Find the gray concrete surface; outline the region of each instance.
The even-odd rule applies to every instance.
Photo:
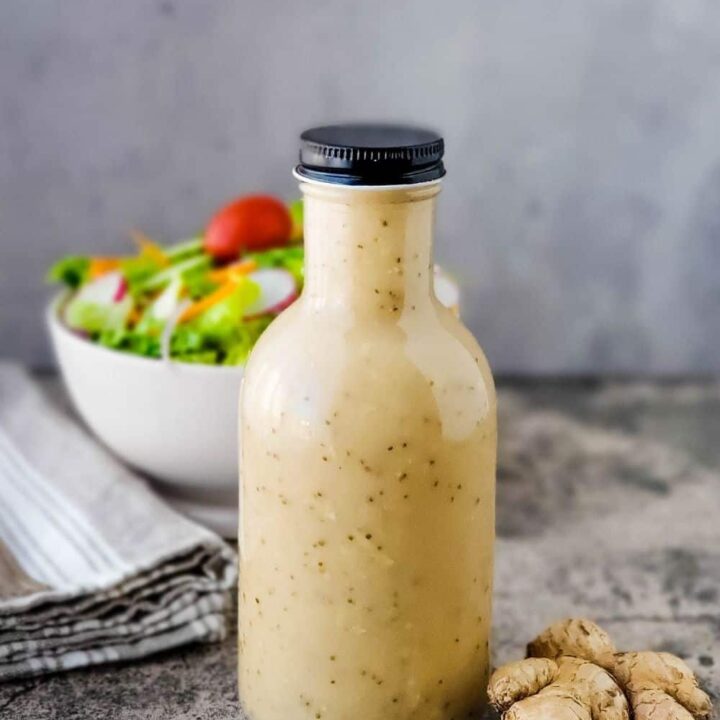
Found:
[[[0,334],[5,340],[1,352],[38,365],[50,361],[39,313],[48,294],[40,281],[49,262],[67,251],[116,253],[128,248],[126,231],[136,226],[167,241],[196,231],[220,202],[239,193],[261,189],[292,197],[296,191],[290,173],[298,130],[318,122],[357,118],[413,119],[442,129],[448,138],[448,177],[439,220],[438,257],[462,280],[465,314],[497,370],[508,372],[707,372],[720,370],[720,134],[720,5],[714,0],[451,0],[362,0],[182,1],[178,0],[4,0],[0,5]]]
[[[696,670],[704,688],[720,701],[720,383],[640,384],[567,384],[539,383],[501,385],[501,444],[498,492],[498,531],[494,621],[494,662],[499,663],[521,657],[525,643],[549,622],[566,615],[593,617],[607,628],[621,649],[664,649],[680,655]],[[235,684],[235,636],[220,645],[190,648],[141,662],[0,685],[0,717],[18,720],[91,720],[108,717],[118,720],[233,720],[241,718]]]

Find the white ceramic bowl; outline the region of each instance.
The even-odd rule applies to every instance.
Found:
[[[58,318],[63,296],[51,303],[47,313],[47,321],[55,352],[66,387],[79,414],[98,438],[121,459],[152,478],[161,494],[180,510],[226,537],[235,537],[237,532],[238,483],[237,462],[238,455],[237,406],[243,368],[180,363],[145,358],[108,349],[88,341],[68,329]]]

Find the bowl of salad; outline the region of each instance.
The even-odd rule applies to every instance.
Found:
[[[133,251],[120,256],[67,256],[55,263],[49,273],[50,280],[65,286],[48,307],[47,318],[52,343],[64,381],[76,409],[92,432],[119,458],[150,477],[167,499],[187,514],[229,538],[237,533],[237,398],[245,362],[255,343],[272,321],[300,295],[303,285],[302,202],[288,204],[268,195],[251,195],[236,199],[214,214],[202,235],[164,245],[139,232],[132,233]],[[449,306],[458,306],[458,288],[446,275],[436,272],[437,299]]]

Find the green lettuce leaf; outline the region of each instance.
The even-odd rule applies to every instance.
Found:
[[[161,266],[149,257],[145,256],[139,256],[122,259],[120,267],[122,272],[127,281],[130,292],[134,297],[139,297],[144,291],[145,285],[151,278],[162,270]]]
[[[54,263],[50,268],[47,275],[48,282],[55,282],[64,284],[70,288],[75,289],[79,287],[86,281],[90,264],[90,257],[82,256],[67,256]]]
[[[218,287],[218,284],[209,277],[208,266],[201,266],[193,270],[185,273],[182,279],[183,286],[192,300],[197,300],[208,295]]]
[[[116,350],[127,352],[144,357],[157,358],[161,357],[161,345],[159,336],[150,334],[146,331],[142,332],[120,328],[102,331],[97,337],[97,342],[101,345]]]
[[[200,255],[198,256],[192,256],[152,274],[144,279],[138,286],[138,290],[145,292],[161,289],[170,282],[177,278],[184,280],[196,273],[204,273],[211,267],[211,258],[206,255]]]
[[[194,325],[199,332],[209,338],[220,340],[232,333],[237,327],[243,323],[243,312],[260,298],[260,287],[249,279],[245,278],[234,292],[222,301],[218,302],[207,310],[195,320]]]
[[[174,264],[186,259],[192,257],[202,254],[203,250],[202,237],[198,236],[163,248],[166,255],[171,261]]]
[[[247,359],[254,346],[261,335],[271,323],[274,318],[267,316],[248,321],[245,321],[241,326],[237,327],[235,332],[232,336],[227,338],[223,349],[224,355],[221,363],[227,365],[234,365],[243,364]]]
[[[271,318],[261,318],[253,320],[243,320],[243,311],[259,298],[260,288],[247,278],[232,295],[208,309],[205,313],[189,323],[181,325],[174,331],[170,344],[170,354],[173,359],[186,362],[234,365],[243,363],[257,340],[270,323]]]

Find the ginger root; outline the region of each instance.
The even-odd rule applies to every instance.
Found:
[[[613,674],[626,691],[636,720],[662,720],[669,718],[680,720],[709,717],[711,710],[711,700],[699,687],[692,671],[681,659],[669,653],[644,651],[621,653],[616,656]]]
[[[570,656],[561,656],[556,660],[537,658],[529,658],[503,666],[492,675],[488,692],[492,703],[504,712],[504,720],[543,720],[551,718],[555,720],[629,720],[629,714],[627,701],[623,692],[611,675],[594,663]]]
[[[568,619],[552,624],[527,645],[527,657],[557,658],[566,655],[582,658],[606,668],[611,665],[616,652],[616,647],[608,634],[596,624],[586,619]]]
[[[546,718],[562,720],[703,720],[711,714],[710,698],[700,689],[690,668],[676,656],[662,652],[618,652],[608,634],[596,624],[584,619],[567,619],[552,625],[527,645],[527,659],[501,666],[490,678],[488,693],[492,704],[503,712],[504,720],[542,720]]]

